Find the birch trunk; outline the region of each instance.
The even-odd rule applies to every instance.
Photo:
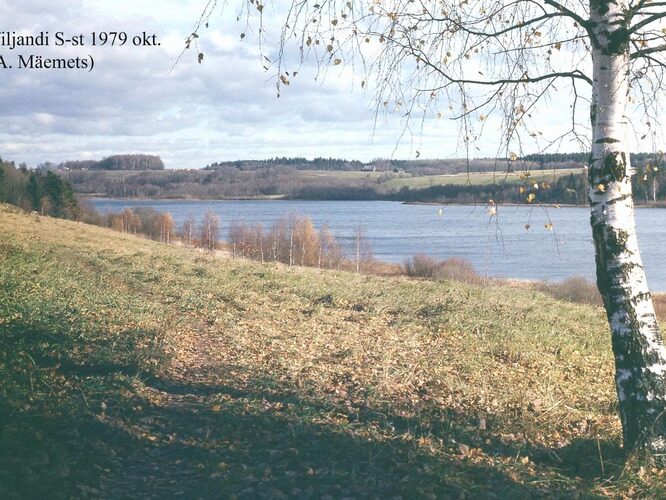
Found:
[[[625,114],[629,89],[629,44],[623,14],[627,7],[626,0],[614,2],[590,0],[591,20],[596,34],[593,46],[593,97],[591,113],[593,132],[593,145],[589,168],[591,219],[597,270],[597,284],[604,301],[611,332],[616,366],[616,383],[625,449],[628,451],[644,445],[656,454],[666,454],[666,351],[656,318],[639,251],[636,232],[631,183],[632,168],[630,164],[628,141],[628,126]]]

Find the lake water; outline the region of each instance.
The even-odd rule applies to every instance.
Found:
[[[354,234],[360,223],[372,245],[374,256],[384,261],[401,263],[416,253],[424,253],[439,258],[462,257],[472,262],[479,273],[486,276],[535,280],[560,281],[572,276],[582,276],[594,282],[595,265],[589,218],[589,208],[545,208],[534,206],[499,206],[496,217],[490,217],[486,206],[458,206],[408,205],[395,202],[371,201],[204,201],[177,200],[118,200],[96,198],[90,203],[102,213],[120,211],[124,208],[149,207],[171,213],[178,227],[191,214],[198,220],[210,209],[220,218],[221,238],[225,240],[229,225],[236,220],[251,224],[260,222],[266,228],[283,216],[293,213],[310,217],[317,228],[327,223],[338,241],[351,252]],[[666,225],[663,221],[664,209],[637,209],[639,240],[650,285],[653,291],[666,291]],[[545,226],[552,224],[552,231]]]

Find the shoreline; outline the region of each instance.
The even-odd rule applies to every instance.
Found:
[[[214,202],[237,201],[293,201],[316,202],[392,202],[405,205],[424,206],[463,206],[484,207],[490,205],[502,207],[536,207],[559,208],[589,208],[589,205],[582,205],[562,203],[533,203],[529,204],[525,203],[499,202],[491,204],[487,202],[446,202],[424,201],[410,201],[375,199],[356,199],[352,200],[338,199],[320,199],[292,198],[285,195],[275,195],[248,197],[202,198],[185,197],[181,198],[159,198],[137,197],[110,197],[99,194],[77,194],[85,200],[93,199],[140,202],[148,201],[161,202],[174,202],[178,201],[193,202]],[[643,209],[648,208],[661,209],[666,208],[666,204],[635,204],[635,209]]]

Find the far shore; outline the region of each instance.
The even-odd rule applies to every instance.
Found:
[[[124,197],[110,197],[100,193],[87,193],[78,195],[85,199],[105,199],[109,200],[171,202],[181,201],[194,202],[239,201],[301,201],[324,202],[340,202],[361,201],[394,202],[406,205],[443,206],[484,206],[491,205],[509,207],[525,207],[532,206],[554,208],[590,208],[586,205],[581,205],[561,203],[546,203],[542,204],[536,203],[529,204],[525,203],[498,202],[494,203],[482,202],[436,201],[411,201],[389,200],[364,200],[360,199],[350,200],[322,199],[292,198],[285,195],[274,195],[247,197],[200,198],[189,197],[173,198]],[[666,208],[666,204],[659,203],[653,204],[637,203],[634,207],[639,209],[646,208]]]

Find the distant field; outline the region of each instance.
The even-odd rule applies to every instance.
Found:
[[[77,223],[27,215],[0,205],[0,497],[5,498],[290,498],[574,498],[665,498],[665,470],[623,462],[608,329],[603,311],[597,307],[559,301],[533,289],[379,277],[228,259]]]
[[[571,174],[580,174],[582,169],[560,169],[548,171],[533,171],[529,172],[529,177],[525,177],[525,172],[514,172],[510,173],[504,172],[489,173],[485,172],[474,172],[457,174],[410,177],[403,174],[393,174],[397,176],[383,184],[390,188],[399,189],[404,186],[412,188],[422,188],[439,185],[485,185],[492,184],[528,182],[528,180],[533,180],[534,182],[553,181],[560,177]]]
[[[475,172],[455,174],[416,176],[406,173],[380,172],[345,171],[325,171],[307,170],[299,171],[299,176],[309,179],[350,180],[367,180],[375,182],[387,189],[399,189],[405,186],[411,188],[421,188],[439,185],[485,185],[495,183],[516,183],[530,179],[536,182],[551,181],[566,175],[583,173],[581,169],[534,170],[529,172],[529,177],[525,177],[526,172]]]
[[[374,182],[381,180],[385,187],[399,188],[403,186],[414,187],[424,187],[449,184],[462,185],[467,184],[471,185],[522,181],[521,176],[524,176],[525,172],[474,172],[454,174],[415,176],[408,173],[348,171],[307,170],[298,170],[296,175],[305,179],[324,180],[368,180]],[[182,171],[174,170],[152,171],[114,171],[93,171],[71,172],[66,175],[78,174],[86,176],[101,175],[106,178],[118,180],[145,175],[153,177],[168,177],[181,172],[185,175],[195,178],[204,176],[211,172],[200,170],[188,170]],[[529,173],[531,179],[542,180],[553,180],[565,175],[582,173],[581,169],[558,169],[556,170],[534,170]]]
[[[347,171],[337,171],[315,170],[299,170],[298,175],[305,178],[316,179],[354,180],[362,179],[374,181],[380,178],[382,172]]]

